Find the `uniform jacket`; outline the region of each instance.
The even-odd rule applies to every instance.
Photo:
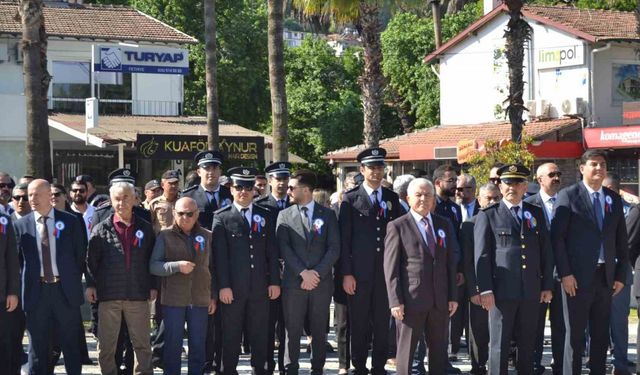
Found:
[[[189,197],[195,200],[199,209],[199,215],[198,220],[201,227],[211,230],[213,221],[214,212],[219,209],[231,205],[233,198],[230,191],[226,186],[220,185],[217,204],[213,200],[210,202],[202,185],[198,185],[187,189],[182,192],[182,197]]]
[[[270,194],[265,197],[259,198],[254,201],[254,203],[271,210],[276,213],[280,211],[281,209],[277,206],[277,201],[273,195],[271,194]],[[287,208],[291,206],[291,205],[287,196],[285,199],[285,208]]]
[[[277,242],[275,234],[275,220],[267,209],[254,204],[251,213],[252,217],[251,230],[239,211],[232,205],[227,206],[215,212],[213,219],[212,241],[215,270],[215,278],[218,289],[231,288],[235,299],[257,294],[267,296],[267,286],[272,285],[280,285],[280,276],[278,258]]]
[[[628,267],[628,241],[627,230],[620,195],[609,189],[603,188],[605,203],[602,232],[598,227],[593,208],[592,199],[582,181],[560,191],[557,198],[555,215],[551,227],[551,236],[558,274],[560,278],[570,275],[574,275],[579,288],[588,288],[591,284],[597,265],[601,243],[604,248],[606,279],[609,287],[613,287],[614,280],[624,283],[626,279]]]
[[[20,295],[20,263],[19,263],[15,232],[11,218],[5,214],[0,214],[0,301],[5,301],[7,295]]]
[[[321,282],[332,283],[332,267],[339,257],[340,251],[340,239],[338,223],[334,211],[316,203],[313,210],[312,225],[311,231],[307,231],[304,227],[299,207],[295,205],[281,211],[278,217],[277,226],[277,236],[282,258],[284,259],[283,287],[294,288],[300,288],[302,281],[300,273],[307,269],[314,270],[319,273]]]
[[[383,256],[385,248],[385,239],[387,227],[387,223],[401,216],[403,211],[396,193],[382,186],[382,200],[388,208],[375,212],[371,199],[364,187],[362,185],[344,193],[339,212],[339,220],[341,240],[341,248],[340,261],[341,275],[353,275],[359,281],[373,281],[376,272],[383,272]]]
[[[435,259],[431,254],[423,238],[411,213],[407,213],[400,218],[388,224],[385,242],[384,270],[390,308],[403,304],[406,312],[424,312],[435,307],[440,310],[448,311],[448,301],[457,301],[456,270],[455,258],[450,238],[454,235],[446,219],[435,214],[431,215],[436,242]]]
[[[636,205],[632,205],[627,216],[626,221],[628,236],[629,259],[631,265],[635,271],[633,275],[633,282],[636,286],[640,286],[640,218],[640,206]],[[635,287],[635,291],[636,297],[640,296],[640,288]]]
[[[464,267],[465,284],[470,297],[480,293],[479,287],[477,283],[476,268],[477,259],[474,252],[474,229],[476,217],[475,216],[462,223],[460,231],[460,245],[462,250]]]
[[[59,235],[56,239],[56,261],[63,293],[69,305],[79,307],[84,301],[81,277],[85,269],[86,247],[83,246],[83,232],[86,236],[86,230],[80,223],[75,215],[54,209],[53,214],[54,223],[61,222],[64,229],[59,231]],[[38,302],[41,290],[40,274],[41,266],[37,242],[35,217],[33,212],[23,217],[15,223],[15,229],[22,272],[23,298],[22,305],[25,312],[29,312]]]
[[[522,201],[522,222],[519,227],[503,200],[502,201],[479,212],[475,219],[474,234],[474,255],[477,259],[476,274],[479,292],[483,292],[491,290],[497,299],[506,300],[539,300],[541,290],[553,290],[553,254],[547,228],[544,222],[545,219],[540,207]]]

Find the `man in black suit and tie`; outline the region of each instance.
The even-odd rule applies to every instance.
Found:
[[[477,259],[476,276],[482,306],[489,311],[490,341],[489,364],[489,375],[507,375],[508,359],[511,338],[515,335],[518,352],[517,370],[518,374],[533,375],[533,353],[538,315],[540,310],[539,303],[549,303],[552,297],[553,281],[553,255],[543,212],[540,207],[521,201],[528,187],[526,180],[531,172],[521,164],[512,164],[501,167],[498,171],[501,181],[499,186],[503,196],[502,201],[479,212],[475,219],[474,236],[474,255]]]
[[[269,300],[277,299],[280,294],[280,276],[277,243],[275,235],[275,221],[270,211],[253,203],[253,188],[257,171],[255,168],[237,167],[229,170],[232,186],[233,203],[217,211],[214,216],[213,227],[213,249],[216,284],[219,289],[222,335],[222,365],[220,370],[223,375],[237,375],[237,371],[243,327],[248,326],[248,340],[251,346],[251,366],[254,374],[262,374],[266,373]]]
[[[425,334],[429,351],[429,374],[445,374],[447,365],[447,351],[448,319],[457,309],[456,262],[450,238],[454,236],[446,219],[431,213],[435,199],[433,183],[423,178],[417,178],[409,184],[407,197],[411,209],[409,213],[388,224],[385,244],[384,267],[386,286],[391,314],[396,319],[397,329],[397,343],[396,366],[398,375],[407,375],[411,373],[413,356],[418,340]]]
[[[280,212],[277,224],[277,236],[284,265],[282,298],[287,335],[285,357],[286,374],[298,375],[299,363],[300,339],[306,319],[309,323],[311,342],[311,374],[322,374],[326,357],[326,342],[329,310],[333,289],[332,267],[339,257],[340,249],[339,227],[334,211],[315,203],[313,199],[313,191],[316,185],[316,177],[311,171],[298,171],[290,180],[288,185],[290,198],[294,205]]]
[[[22,270],[23,284],[22,305],[26,315],[26,327],[29,332],[31,341],[31,356],[33,360],[33,372],[37,375],[47,375],[49,353],[50,337],[53,327],[64,327],[58,338],[64,355],[66,372],[71,375],[79,375],[82,371],[80,344],[78,339],[82,325],[79,306],[84,302],[81,278],[85,268],[85,259],[86,249],[83,245],[83,229],[74,215],[53,209],[51,202],[51,192],[50,185],[47,181],[39,179],[31,182],[28,188],[29,201],[33,211],[16,222],[15,227]]]
[[[488,322],[488,312],[482,308],[480,300],[480,293],[476,276],[476,264],[477,260],[474,255],[474,240],[473,233],[474,229],[476,212],[474,216],[463,222],[461,227],[460,234],[461,239],[460,244],[462,249],[465,275],[465,283],[468,295],[470,296],[469,313],[469,342],[468,347],[472,365],[471,374],[478,375],[485,375],[487,371],[486,366],[488,359],[489,331]],[[476,201],[479,207],[484,208],[500,202],[501,195],[498,187],[492,183],[488,183],[480,187],[478,197]]]
[[[271,191],[269,195],[255,200],[255,203],[271,210],[273,214],[274,219],[277,219],[278,213],[291,205],[287,193],[288,186],[290,175],[291,163],[287,162],[274,162],[266,167],[265,171]],[[269,309],[268,356],[267,360],[268,366],[267,370],[268,374],[272,374],[275,369],[275,362],[273,358],[273,353],[275,345],[275,337],[277,332],[278,342],[285,343],[285,333],[284,320],[282,308],[282,299],[278,298],[270,301]],[[280,345],[278,349],[278,366],[280,373],[284,373],[284,345]]]
[[[364,180],[360,186],[344,193],[339,212],[339,222],[341,230],[341,247],[340,266],[343,277],[343,288],[349,297],[349,309],[351,329],[351,353],[356,375],[364,375],[369,372],[366,365],[370,343],[372,347],[372,375],[382,375],[386,373],[384,367],[387,360],[389,345],[389,324],[390,318],[383,266],[387,223],[402,215],[402,210],[397,194],[381,185],[384,175],[386,150],[379,148],[370,148],[362,151],[357,157]]]
[[[20,291],[20,267],[16,245],[16,239],[13,224],[9,215],[0,213],[0,304],[0,339],[0,373],[15,375],[20,373],[20,369],[23,352],[21,341],[18,345],[15,325],[19,325],[21,321],[24,321],[22,310],[18,308],[18,304]]]
[[[562,291],[559,279],[554,274],[554,287],[553,292],[556,297],[549,304],[545,303],[540,303],[540,311],[536,336],[534,359],[534,370],[537,375],[544,373],[545,368],[542,364],[545,322],[548,308],[550,312],[551,333],[552,347],[552,355],[553,359],[552,368],[554,374],[559,375],[562,373],[563,354],[565,333],[561,293]],[[555,213],[555,203],[561,182],[561,172],[556,164],[552,163],[544,163],[538,167],[536,174],[536,178],[540,187],[539,192],[525,199],[525,201],[541,207],[544,215],[547,227],[550,231],[551,226],[551,222]]]
[[[565,342],[563,375],[579,374],[582,366],[581,356],[585,345],[585,330],[588,324],[591,339],[589,351],[590,355],[589,366],[592,374],[605,374],[607,348],[609,344],[609,325],[611,298],[623,289],[628,265],[628,253],[627,232],[621,197],[615,192],[602,186],[607,172],[607,162],[604,152],[597,150],[589,150],[582,155],[580,167],[582,181],[560,191],[556,203],[556,211],[552,224],[551,234],[557,269],[564,290],[562,294],[567,338]]]

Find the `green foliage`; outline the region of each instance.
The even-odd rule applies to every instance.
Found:
[[[637,6],[637,2],[634,0],[578,0],[576,1],[568,1],[572,5],[582,9],[600,9],[607,10],[630,11],[634,11]],[[554,0],[537,0],[529,2],[532,4],[541,5],[566,5],[566,2]]]
[[[497,163],[509,164],[512,163],[521,163],[531,170],[536,156],[528,150],[528,146],[532,143],[533,138],[523,135],[521,143],[516,143],[509,141],[503,141],[487,140],[484,145],[484,152],[478,153],[472,157],[467,164],[466,172],[475,177],[477,182],[477,186],[481,186],[488,182],[489,174],[492,167]]]
[[[383,72],[389,83],[390,87],[398,93],[403,100],[402,104],[406,105],[416,117],[416,128],[422,128],[439,124],[439,80],[430,67],[422,62],[424,56],[435,49],[433,22],[431,18],[421,18],[412,13],[403,12],[395,15],[381,36],[383,55]],[[442,32],[444,42],[457,34],[482,15],[481,2],[468,4],[459,12],[446,16],[442,22]]]

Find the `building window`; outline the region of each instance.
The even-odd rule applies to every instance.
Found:
[[[99,72],[95,76],[96,84],[95,92],[100,101],[100,113],[107,114],[132,114],[132,94],[131,73]]]

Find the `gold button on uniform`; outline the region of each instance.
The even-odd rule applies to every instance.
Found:
[[[526,265],[522,265],[522,269],[526,269]]]
[[[526,255],[522,255],[522,257],[521,255],[522,259],[526,259]]]

